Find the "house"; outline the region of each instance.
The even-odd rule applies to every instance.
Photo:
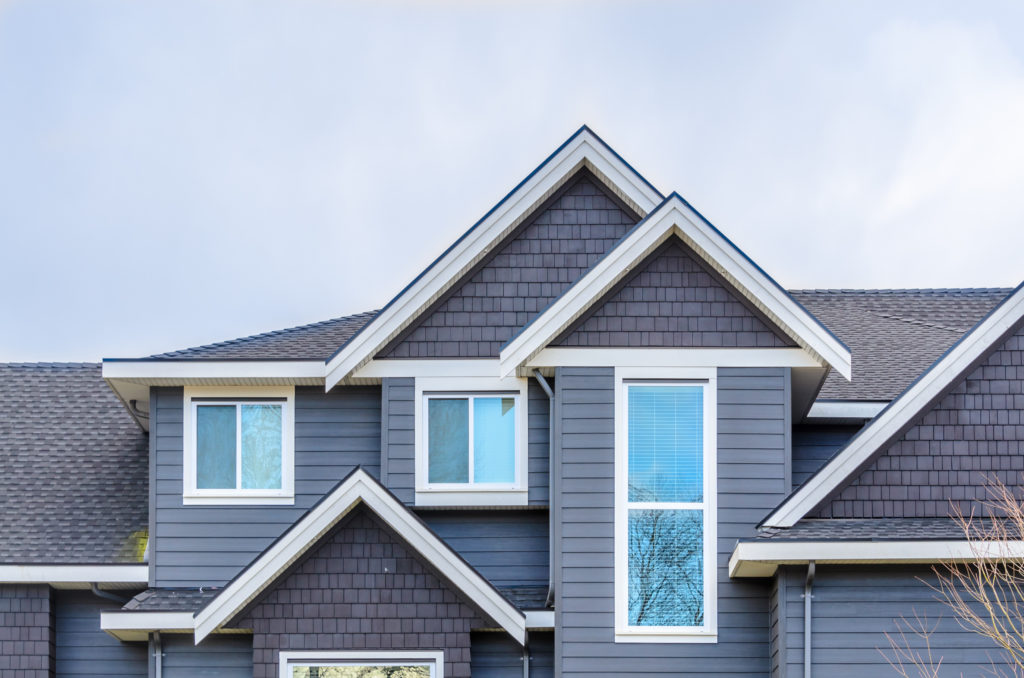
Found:
[[[840,676],[887,675],[885,635],[902,615],[923,614],[940,623],[932,647],[944,657],[942,675],[973,673],[999,656],[989,642],[960,628],[926,586],[930,564],[971,554],[949,514],[951,502],[967,507],[984,495],[986,473],[1018,486],[1024,466],[1024,289],[786,290],[677,194],[659,192],[587,127],[580,129],[381,310],[144,358],[104,360],[102,364],[9,364],[0,372],[0,677],[128,676],[325,677]]]

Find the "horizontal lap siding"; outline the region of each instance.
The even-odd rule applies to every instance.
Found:
[[[763,676],[769,674],[769,581],[731,581],[727,574],[728,559],[736,539],[753,535],[754,527],[786,494],[788,372],[781,368],[719,370],[718,417],[718,485],[719,642],[715,644],[627,644],[614,642],[613,550],[614,464],[614,371],[608,368],[563,368],[558,370],[559,443],[561,454],[562,512],[559,524],[560,557],[556,606],[560,632],[555,653],[564,676],[641,674]]]
[[[895,675],[882,652],[892,656],[890,645],[884,633],[898,634],[897,621],[902,618],[913,621],[915,613],[925,620],[929,628],[938,625],[931,639],[934,657],[943,659],[939,677],[951,678],[963,675],[988,675],[993,659],[999,664],[1000,656],[993,642],[962,629],[951,610],[936,598],[936,594],[918,578],[934,583],[934,576],[927,567],[906,567],[902,568],[818,566],[814,582],[812,616],[812,674],[834,678],[857,678],[867,675]],[[803,591],[806,569],[793,567],[782,576],[787,588],[786,678],[803,678]],[[917,636],[907,633],[916,648],[923,650],[923,644]]]
[[[812,425],[793,427],[793,438],[792,485],[795,489],[816,472],[860,430],[861,426],[853,425]]]
[[[231,634],[212,635],[203,640],[199,645],[195,645],[191,634],[183,635],[163,634],[162,641],[164,655],[163,662],[163,678],[253,678],[253,663],[252,636],[248,634],[237,635]]]
[[[183,471],[182,388],[156,388],[153,393],[156,464],[155,538],[153,576],[155,586],[221,585],[233,577],[358,464],[375,476],[380,472],[381,396],[378,387],[342,387],[326,395],[319,387],[297,387],[296,393],[295,430],[295,506],[184,506],[182,501]]]
[[[542,586],[548,583],[548,516],[546,511],[518,511],[424,511],[419,515],[437,534],[495,586]]]
[[[104,610],[115,610],[120,606],[115,602],[97,597],[90,592],[70,591],[57,591],[53,594],[55,605],[56,644],[56,678],[116,678],[120,677],[143,678],[147,677],[147,643],[122,643],[100,629],[100,613]]]
[[[523,678],[523,651],[517,642],[504,633],[480,632],[471,634],[471,650],[472,654],[471,669],[473,678]],[[529,636],[529,678],[553,678],[553,635],[549,632],[531,632]]]

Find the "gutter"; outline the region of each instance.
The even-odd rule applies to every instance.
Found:
[[[556,476],[556,461],[554,457],[554,425],[555,421],[554,410],[554,393],[547,381],[538,368],[533,370],[535,378],[548,397],[549,407],[548,449],[549,471],[549,579],[545,605],[549,607],[553,605],[555,592],[554,590],[555,572],[554,562],[555,546],[554,540],[557,493],[554,480]]]

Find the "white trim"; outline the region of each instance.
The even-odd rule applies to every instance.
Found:
[[[803,348],[572,348],[546,347],[526,362],[526,368],[601,366],[630,367],[806,367],[821,368],[820,363]]]
[[[765,519],[763,525],[774,527],[790,527],[825,500],[880,449],[887,444],[928,407],[953,381],[961,375],[1024,316],[1024,286],[1009,297],[916,381],[836,456]]]
[[[962,540],[896,541],[828,541],[810,542],[763,539],[764,540],[738,542],[729,560],[729,577],[770,577],[781,564],[801,564],[811,561],[821,564],[909,564],[957,561],[1024,559],[1024,542],[971,542]]]
[[[279,678],[290,678],[289,665],[308,665],[320,662],[341,662],[357,664],[386,665],[393,663],[431,666],[431,678],[444,678],[444,651],[409,651],[377,650],[374,651],[279,651]]]
[[[136,584],[147,584],[149,579],[148,565],[140,564],[136,565],[0,565],[0,584],[27,583],[75,584],[79,583]]]
[[[244,379],[264,379],[322,381],[324,377],[324,363],[320,361],[226,361],[196,360],[188,361],[157,360],[153,361],[105,361],[102,365],[102,375],[104,379],[155,381],[177,380],[181,383],[196,379]]]
[[[392,377],[497,377],[499,372],[499,360],[493,358],[489,359],[473,359],[451,360],[442,359],[432,360],[390,359],[372,360],[355,370],[351,376],[353,380],[368,379],[378,379]]]
[[[113,611],[101,611],[100,622],[100,629],[118,639],[124,641],[133,641],[146,640],[151,631],[190,633],[194,630],[194,618],[191,612],[150,611],[150,612],[115,610]]]
[[[317,505],[224,588],[196,617],[195,639],[197,643],[229,620],[257,596],[310,548],[345,515],[361,502],[399,534],[414,549],[480,607],[487,614],[521,644],[525,642],[525,616],[500,595],[491,584],[464,561],[444,542],[424,528],[420,520],[362,469],[358,469]]]
[[[416,506],[523,506],[528,504],[528,379],[513,378],[501,379],[491,377],[416,377],[414,410],[415,502]],[[515,446],[516,462],[516,481],[511,485],[493,485],[469,483],[462,485],[433,485],[428,482],[427,421],[424,404],[428,398],[439,395],[461,396],[484,395],[488,393],[514,394],[516,398]]]
[[[615,407],[614,596],[615,642],[636,643],[655,642],[678,643],[717,643],[717,370],[713,368],[615,368]],[[656,508],[699,509],[703,512],[704,554],[704,613],[705,623],[703,627],[632,627],[628,623],[628,512],[632,505]],[[637,381],[667,384],[681,383],[701,387],[703,391],[703,442],[704,501],[696,505],[689,503],[648,503],[628,502],[628,388]]]
[[[527,628],[531,630],[540,629],[553,629],[555,624],[554,610],[527,610],[525,613]]]
[[[295,403],[294,386],[252,386],[208,387],[193,386],[184,388],[183,407],[183,505],[294,505],[294,417]],[[196,489],[196,436],[194,415],[197,404],[192,400],[203,398],[232,398],[225,405],[242,403],[255,398],[282,398],[282,481],[280,490],[258,490],[228,489],[220,490]],[[241,478],[242,470],[240,460],[236,469],[237,478]],[[241,435],[239,430],[237,443],[240,455]],[[240,427],[240,417],[236,416],[236,425]]]
[[[851,378],[851,353],[807,312],[676,195],[672,195],[652,214],[580,279],[504,347],[500,355],[502,375],[513,374],[519,366],[526,364],[652,251],[670,237],[677,236],[714,267],[749,300],[813,355],[847,378]]]
[[[857,419],[868,420],[874,418],[888,405],[890,401],[815,401],[806,416],[807,419]]]
[[[523,219],[578,169],[585,165],[620,191],[645,215],[661,201],[661,196],[588,130],[583,129],[573,137],[468,233],[383,310],[336,355],[328,361],[326,368],[326,386],[328,390],[368,360],[504,237]]]

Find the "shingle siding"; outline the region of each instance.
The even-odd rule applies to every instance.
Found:
[[[495,249],[495,254],[473,271],[409,330],[377,355],[389,358],[471,358],[496,357],[502,344],[577,280],[640,219],[584,170],[533,217],[529,218]]]
[[[556,623],[556,666],[561,666],[561,676],[610,676],[644,674],[762,676],[769,674],[769,582],[731,580],[727,573],[728,558],[737,539],[752,536],[757,522],[784,497],[788,489],[785,458],[789,454],[786,428],[788,405],[788,370],[781,368],[735,368],[718,370],[718,564],[719,636],[717,644],[615,643],[613,618],[614,410],[614,371],[609,368],[561,368],[557,370],[560,465],[562,494],[558,536]]]
[[[55,611],[56,647],[56,678],[145,678],[147,674],[147,643],[126,643],[118,641],[100,628],[100,611],[117,609],[119,604],[98,597],[87,591],[55,591],[53,595]]]
[[[495,626],[494,621],[482,621],[482,614],[465,601],[448,582],[423,562],[407,545],[366,510],[358,509],[250,609],[241,615],[236,626],[253,629],[253,654],[254,678],[278,678],[280,651],[323,650],[444,650],[446,678],[470,677],[470,631]]]
[[[0,678],[53,678],[55,666],[55,652],[54,621],[50,588],[46,585],[0,585]]]
[[[716,273],[700,260],[692,250],[676,238],[671,238],[648,257],[620,284],[594,305],[593,310],[553,343],[558,346],[573,347],[789,347],[797,345],[748,304]]]
[[[994,478],[1009,486],[1020,488],[1024,466],[1024,331],[1019,328],[965,378],[958,383],[910,429],[815,514],[821,518],[941,517],[949,515],[952,502],[968,513],[976,501],[987,499],[986,478]]]
[[[182,388],[153,388],[151,399],[156,456],[156,494],[154,560],[152,575],[154,586],[224,585],[358,464],[375,476],[380,471],[381,396],[379,387],[342,387],[325,394],[321,387],[297,387],[295,402],[295,506],[184,506],[182,501],[183,471]]]

